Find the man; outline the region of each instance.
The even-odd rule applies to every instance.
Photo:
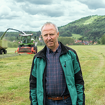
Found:
[[[41,34],[45,43],[46,44],[44,48],[34,56],[31,70],[30,77],[30,95],[31,105],[85,105],[84,85],[84,81],[83,79],[81,70],[78,57],[75,51],[75,50],[63,45],[61,42],[58,42],[59,32],[58,33],[58,28],[53,23],[49,22],[48,22],[43,25],[41,30]]]

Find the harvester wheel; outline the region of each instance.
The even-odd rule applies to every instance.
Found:
[[[36,52],[37,54],[37,47],[35,45],[34,49]]]
[[[3,50],[0,50],[0,54],[3,54]]]
[[[7,50],[4,50],[4,54],[7,54]]]

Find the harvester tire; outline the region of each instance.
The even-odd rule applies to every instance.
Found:
[[[35,50],[36,50],[36,54],[37,52],[37,46]]]
[[[4,54],[7,54],[7,50],[4,50]]]
[[[3,54],[3,50],[0,50],[0,54]]]
[[[37,47],[35,45],[34,49],[36,52],[37,54]]]

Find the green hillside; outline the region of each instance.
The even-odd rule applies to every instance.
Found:
[[[91,40],[95,39],[93,40],[98,40],[100,37],[101,39],[101,37],[105,32],[105,16],[101,16],[95,15],[94,16],[90,16],[86,17],[80,19],[67,24],[67,25],[59,27],[60,36],[65,36],[63,35],[68,36],[72,36],[72,34],[77,34],[81,35],[86,39]]]
[[[103,16],[93,15],[95,16],[90,16],[84,17],[78,20],[71,22],[64,26],[58,27],[60,34],[61,37],[73,37],[75,39],[79,39],[77,38],[83,37],[85,41],[86,40],[93,40],[98,41],[105,32],[105,15]],[[16,37],[20,34],[17,32],[7,32],[6,36],[4,36],[8,38],[7,39],[12,41],[12,40],[16,39]],[[37,36],[37,40],[38,38],[41,34],[41,32],[39,31],[35,32],[31,31],[24,31],[27,33],[31,33],[34,35],[32,36]],[[0,37],[3,33],[4,32],[0,32]]]

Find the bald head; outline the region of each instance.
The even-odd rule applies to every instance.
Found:
[[[54,23],[48,22],[47,22],[42,26],[41,31],[41,35],[42,33],[42,29],[43,31],[44,26],[49,25],[53,25],[54,26],[57,33],[59,32],[57,27]]]

